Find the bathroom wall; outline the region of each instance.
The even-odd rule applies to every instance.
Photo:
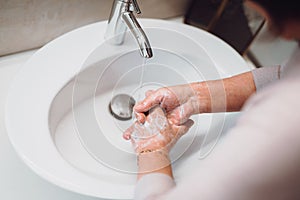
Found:
[[[109,15],[113,0],[0,0],[0,56],[14,53],[43,46],[43,45],[64,33],[81,26],[98,21],[107,19]],[[138,0],[142,13],[139,17],[152,18],[169,18],[183,15],[186,9],[189,0]]]

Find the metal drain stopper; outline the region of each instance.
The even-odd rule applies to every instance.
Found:
[[[115,96],[114,96],[110,102],[109,107],[109,109],[111,113],[116,119],[124,121],[126,120],[130,120],[132,118],[133,108],[135,104],[135,102],[134,98],[126,94],[119,94]]]

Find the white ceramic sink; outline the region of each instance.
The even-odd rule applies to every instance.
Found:
[[[224,42],[204,31],[182,24],[160,20],[140,19],[141,23],[150,40],[154,54],[153,58],[145,60],[140,56],[134,40],[129,33],[122,46],[113,46],[104,41],[103,37],[106,26],[106,21],[93,24],[77,29],[58,38],[40,49],[25,65],[16,78],[8,98],[6,109],[6,123],[10,140],[19,155],[30,168],[42,177],[63,188],[79,193],[102,198],[131,199],[133,194],[136,177],[136,162],[130,143],[122,139],[122,133],[133,121],[120,121],[112,117],[108,108],[108,104],[113,96],[120,93],[130,94],[137,100],[143,98],[144,91],[170,85],[182,84],[190,82],[228,77],[248,70],[247,65],[240,55]],[[202,115],[193,118],[197,123],[190,131],[175,147],[171,155],[174,165],[174,171],[175,177],[181,180],[187,167],[200,162],[199,157],[209,151],[211,145],[206,145],[206,149],[200,156],[199,149],[212,138],[218,137],[229,126],[231,115],[224,114]],[[138,87],[143,76],[144,87]],[[143,65],[145,70],[142,77]]]

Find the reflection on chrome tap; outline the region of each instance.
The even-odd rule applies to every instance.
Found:
[[[123,43],[126,30],[129,28],[132,34],[136,40],[139,46],[141,55],[146,58],[151,58],[153,55],[151,46],[149,41],[145,33],[141,27],[133,13],[133,11],[139,14],[141,12],[137,3],[136,0],[115,0],[111,11],[105,36],[106,39],[110,39],[111,44],[119,45]]]

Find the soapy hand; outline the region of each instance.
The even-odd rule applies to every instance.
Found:
[[[173,123],[177,125],[183,124],[189,119],[192,114],[198,114],[202,112],[201,110],[206,108],[202,105],[206,101],[201,102],[199,92],[196,91],[200,88],[199,83],[193,83],[191,84],[181,85],[161,88],[157,90],[153,91],[148,91],[146,94],[146,98],[142,101],[137,103],[134,107],[134,111],[137,119],[140,123],[144,123],[146,118],[144,113],[148,111],[155,106],[160,105],[166,112],[168,119]]]
[[[163,109],[157,106],[149,111],[149,115],[145,116],[145,123],[143,124],[136,122],[129,128],[124,132],[123,137],[128,141],[130,138],[136,153],[140,153],[144,151],[149,151],[154,152],[152,151],[162,150],[169,151],[179,138],[187,132],[194,122],[190,119],[186,121],[186,122],[179,126],[169,123],[167,118]]]

